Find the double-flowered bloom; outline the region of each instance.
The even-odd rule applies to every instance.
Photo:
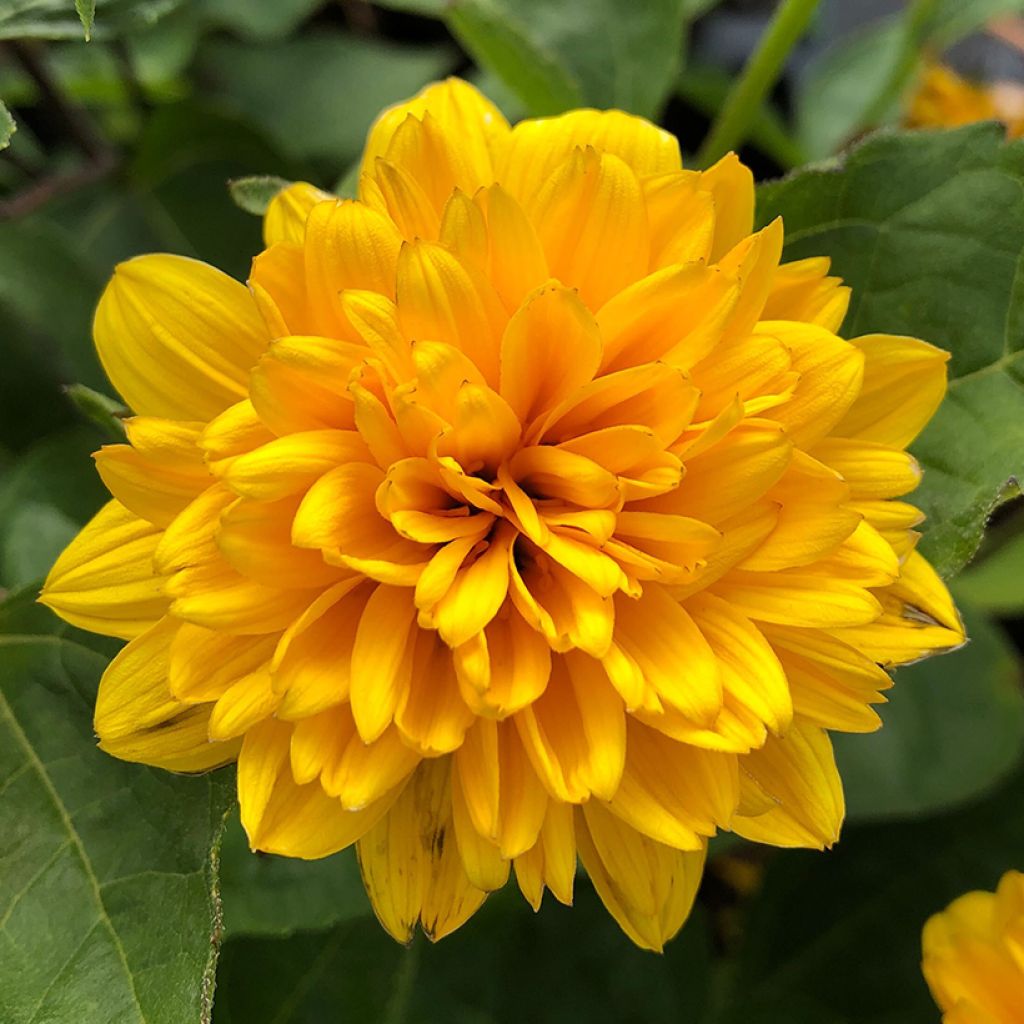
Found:
[[[365,883],[384,927],[404,941],[419,922],[432,939],[454,930],[513,872],[534,907],[545,889],[569,903],[579,858],[608,909],[635,943],[657,949],[681,927],[695,896],[709,837],[724,828],[772,845],[825,847],[838,837],[844,801],[826,730],[872,731],[890,666],[961,644],[962,627],[944,586],[915,548],[920,512],[902,500],[921,475],[907,448],[944,394],[946,354],[917,339],[881,335],[839,339],[849,294],[820,258],[781,265],[782,223],[753,232],[753,178],[733,155],[703,173],[682,169],[676,139],[645,121],[617,112],[580,111],[510,127],[496,108],[467,84],[450,80],[385,113],[369,134],[357,201],[339,201],[307,185],[293,185],[272,202],[247,288],[207,265],[175,256],[143,256],[119,266],[96,312],[95,341],[111,380],[134,411],[126,444],[102,448],[97,467],[114,497],[56,562],[41,599],[75,625],[131,640],[103,676],[95,718],[102,748],[119,757],[188,772],[236,761],[242,820],[254,849],[317,858],[356,843]]]

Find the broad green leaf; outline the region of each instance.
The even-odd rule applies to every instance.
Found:
[[[939,1016],[920,973],[920,935],[924,920],[970,889],[993,889],[1003,872],[1024,862],[1024,816],[1020,812],[1020,794],[1024,776],[1018,775],[985,801],[959,812],[912,824],[866,826],[850,830],[831,853],[785,851],[772,858],[761,892],[746,923],[738,969],[728,977],[729,1009],[715,1019],[724,1024],[935,1024]]]
[[[446,19],[454,35],[481,66],[499,78],[519,99],[532,116],[556,114],[583,104],[582,88],[578,80],[554,53],[542,47],[530,36],[528,27],[516,20],[514,13],[504,8],[500,0],[459,0],[449,8]]]
[[[180,5],[185,0],[69,0],[0,0],[0,38],[29,38],[81,40],[84,28],[87,38],[105,39],[114,37],[149,26]]]
[[[1018,534],[972,565],[957,578],[956,593],[976,607],[998,615],[1020,615],[1024,610],[1024,534]]]
[[[228,822],[220,857],[220,881],[225,931],[228,936],[286,936],[295,932],[322,929],[360,917],[373,917],[352,849],[318,861],[306,861],[251,852],[236,814]]]
[[[448,11],[449,25],[474,57],[485,68],[499,76],[536,113],[555,113],[573,106],[616,107],[651,118],[657,118],[680,69],[685,21],[684,0],[635,0],[626,8],[615,0],[597,0],[588,4],[567,0],[454,0]]]
[[[273,175],[259,175],[235,179],[228,182],[230,196],[238,207],[248,213],[261,216],[265,213],[271,201],[279,192],[288,187],[290,183],[284,179]]]
[[[23,637],[59,637],[96,652],[107,659],[112,658],[124,645],[125,641],[88,632],[69,625],[36,600],[43,582],[41,577],[27,585],[3,594],[0,598],[0,635],[17,635]]]
[[[961,603],[970,642],[960,650],[897,670],[894,688],[887,693],[889,703],[878,708],[884,726],[872,735],[832,735],[847,800],[848,820],[921,817],[960,804],[991,789],[1013,770],[1024,754],[1024,679],[1014,650],[1001,628]]]
[[[319,31],[275,43],[254,45],[238,41],[211,39],[201,50],[200,67],[210,86],[210,95],[260,130],[288,156],[298,160],[317,159],[327,161],[334,173],[360,155],[369,127],[381,110],[416,93],[425,83],[443,76],[454,66],[455,54],[447,47],[402,47],[335,31]],[[274,167],[254,168],[250,172],[281,171]]]
[[[13,462],[0,479],[0,586],[15,587],[42,576],[79,526],[85,523],[108,497],[89,456],[103,440],[91,427],[56,433],[35,445]],[[39,531],[32,530],[32,512],[42,508],[53,510],[44,514]]]
[[[699,1021],[707,1002],[710,951],[702,914],[698,911],[660,957],[635,948],[601,906],[587,880],[579,878],[574,908],[563,908],[548,897],[536,916],[511,884],[489,901],[462,929],[433,946],[419,935],[408,950],[394,943],[371,916],[325,932],[301,934],[285,940],[228,938],[218,978],[215,1024],[319,1024],[330,1021],[386,1021],[390,1024],[523,1024],[561,1024],[583,1020],[591,1024],[639,1024]]]
[[[10,145],[11,139],[17,129],[16,122],[5,104],[0,100],[0,150],[6,149]]]
[[[218,908],[213,851],[231,798],[228,779],[221,775],[187,778],[116,761],[96,749],[90,722],[97,681],[106,659],[60,638],[0,638],[0,914],[0,1019],[6,1024],[183,1024],[208,1020],[218,936]]]
[[[832,258],[834,270],[853,287],[853,302],[842,332],[849,337],[874,332],[915,335],[952,352],[949,393],[937,415],[912,448],[925,469],[923,484],[911,499],[929,515],[922,548],[943,575],[953,575],[975,554],[990,511],[1006,496],[1009,483],[1024,474],[1024,396],[1020,374],[1024,339],[1024,292],[1020,284],[1024,251],[1024,143],[1004,144],[1000,127],[985,123],[950,132],[893,133],[876,136],[851,152],[845,161],[804,170],[759,190],[759,220],[764,223],[781,214],[786,226],[785,260],[823,254]]]

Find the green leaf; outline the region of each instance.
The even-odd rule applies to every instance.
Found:
[[[10,144],[12,137],[17,129],[16,122],[5,104],[0,99],[0,150],[6,149]]]
[[[88,520],[108,497],[89,456],[99,445],[100,438],[93,429],[81,428],[73,431],[61,431],[38,443],[13,462],[0,480],[0,586],[15,587],[42,576],[79,526]],[[44,513],[40,531],[32,530],[32,517],[41,507],[52,511]]]
[[[848,1024],[935,1024],[939,1016],[920,973],[920,935],[924,920],[970,889],[994,889],[1002,873],[1024,861],[1024,816],[1018,812],[1024,776],[1018,775],[985,801],[960,812],[909,825],[876,825],[852,829],[829,854],[787,850],[772,859],[761,893],[746,924],[746,935],[737,971],[729,977],[730,1011],[716,1018],[724,1024]]]
[[[573,908],[563,908],[548,897],[538,914],[533,913],[513,885],[492,896],[478,914],[460,930],[433,947],[419,935],[408,950],[396,944],[372,917],[349,922],[328,932],[297,935],[287,940],[228,939],[218,977],[215,1024],[316,1024],[334,1020],[386,1021],[390,1024],[522,1024],[563,1024],[577,1020],[595,1024],[646,1024],[653,1021],[698,1021],[707,1003],[710,950],[702,914],[698,911],[660,957],[634,948],[601,905],[587,880],[579,877]]]
[[[481,66],[498,75],[535,113],[554,113],[575,106],[616,107],[651,118],[657,118],[679,71],[683,46],[684,0],[634,0],[626,10],[617,0],[599,0],[585,5],[571,0],[454,0],[447,13],[448,24]]]
[[[96,684],[105,662],[99,655],[57,638],[3,638],[0,665],[0,860],[0,1019],[7,1024],[83,1024],[180,1024],[208,1019],[219,930],[214,850],[230,800],[229,776],[181,777],[116,761],[96,749],[90,728]]]
[[[956,594],[976,607],[998,615],[1020,615],[1024,609],[1024,534],[1018,534],[987,555],[984,559],[972,564],[956,581]]]
[[[260,175],[235,179],[228,182],[230,196],[238,207],[246,212],[259,216],[265,214],[270,202],[280,192],[292,183],[284,179],[273,175]]]
[[[314,862],[251,852],[237,816],[233,815],[226,828],[220,859],[220,881],[225,929],[227,936],[286,936],[295,932],[322,929],[359,917],[373,917],[352,849]]]
[[[128,410],[121,402],[82,384],[73,384],[65,387],[65,392],[79,411],[111,440],[119,442],[124,441],[126,434],[123,418],[128,415]]]
[[[870,735],[833,734],[833,741],[847,799],[848,819],[913,818],[942,811],[990,790],[1018,765],[1024,752],[1024,694],[1021,671],[1015,651],[1000,628],[961,602],[970,642],[958,651],[899,669],[887,704],[878,708],[884,727]]]
[[[56,381],[81,381],[99,388],[105,379],[93,349],[90,333],[91,317],[101,289],[101,280],[77,248],[73,239],[50,224],[37,219],[0,225],[0,308],[9,310],[27,336],[23,339],[13,339],[15,345],[37,349],[39,336],[46,338],[44,351],[31,353],[46,362]]]
[[[224,106],[263,131],[288,156],[297,160],[320,159],[328,162],[335,173],[360,155],[370,125],[382,109],[414,94],[426,83],[447,73],[454,64],[454,53],[447,47],[401,47],[334,31],[317,31],[276,43],[256,45],[233,40],[211,39],[200,52],[200,73],[210,84],[210,94]]]
[[[950,132],[883,134],[867,141],[842,162],[804,170],[759,190],[759,220],[764,223],[781,214],[786,226],[785,260],[823,254],[832,258],[834,270],[853,287],[853,303],[842,332],[848,336],[877,332],[914,335],[952,352],[949,393],[935,418],[912,448],[925,469],[923,486],[911,497],[929,516],[922,548],[943,575],[953,575],[975,554],[990,511],[1007,496],[1007,484],[1024,474],[1024,395],[1021,372],[1024,340],[1024,143],[1004,144],[1000,126],[985,123]]]
[[[202,13],[212,23],[228,29],[244,38],[260,41],[269,41],[287,36],[298,30],[301,24],[323,5],[323,0],[274,0],[273,4],[265,0],[203,0]]]
[[[96,0],[75,0],[75,7],[82,25],[86,41],[90,41],[96,10]]]
[[[502,10],[500,0],[460,0],[449,8],[446,20],[451,31],[478,63],[505,83],[526,107],[529,114],[535,116],[556,114],[583,104],[581,85],[555,54],[541,47],[529,34],[528,29],[507,10]]]

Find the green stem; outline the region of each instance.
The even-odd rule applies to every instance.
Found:
[[[782,0],[757,48],[727,97],[696,158],[697,167],[707,167],[736,147],[744,140],[768,93],[778,78],[791,51],[803,34],[819,5],[820,0]]]

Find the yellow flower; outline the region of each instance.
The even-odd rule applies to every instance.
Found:
[[[923,953],[922,969],[935,1001],[943,1012],[943,1024],[1022,1024],[1024,1020],[1024,874],[1010,870],[1002,878],[996,892],[976,891],[965,894],[926,922],[922,935]]]
[[[934,61],[927,63],[917,88],[911,98],[906,119],[908,126],[924,128],[950,128],[987,120],[1001,120],[1006,124],[1009,137],[1014,138],[1024,135],[1024,93],[1019,86],[1009,83],[1001,83],[990,86],[976,84],[962,77],[949,67]]]
[[[95,717],[102,748],[115,756],[190,772],[237,760],[242,820],[254,849],[313,859],[355,843],[367,888],[384,927],[405,941],[419,922],[432,939],[458,928],[513,871],[535,908],[545,890],[570,903],[578,856],[611,913],[636,944],[657,949],[681,927],[696,893],[709,836],[724,828],[773,845],[824,847],[838,838],[844,801],[826,730],[871,731],[888,677],[881,668],[962,643],[962,626],[944,586],[915,548],[920,513],[897,498],[915,488],[921,472],[906,451],[945,393],[946,354],[918,340],[883,335],[838,339],[849,296],[821,258],[780,266],[781,222],[753,234],[753,178],[732,154],[705,173],[683,170],[674,137],[625,113],[584,111],[510,126],[470,85],[452,79],[385,113],[369,134],[357,203],[296,184],[272,202],[247,289],[204,264],[161,254],[119,266],[95,315],[95,341],[111,380],[138,415],[128,422],[128,444],[102,448],[96,463],[114,497],[56,562],[41,599],[73,624],[132,640],[103,676]]]

